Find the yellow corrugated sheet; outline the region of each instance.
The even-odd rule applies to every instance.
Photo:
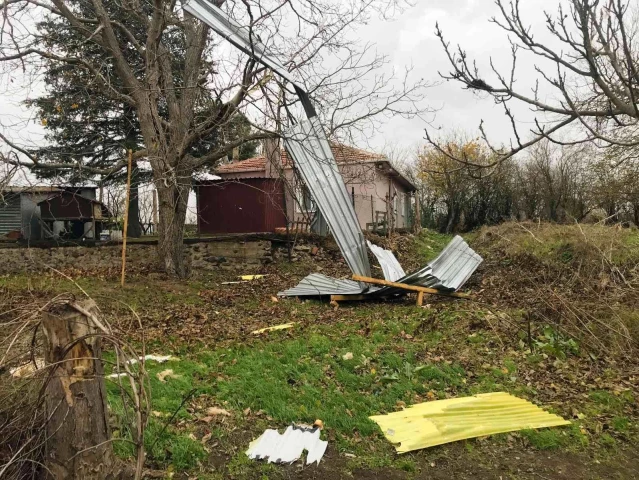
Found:
[[[291,323],[283,324],[275,326],[263,328],[258,330],[253,331],[252,334],[259,334],[272,331],[282,330],[291,328],[296,324],[293,322]]]
[[[519,430],[566,425],[571,423],[557,415],[551,414],[527,401],[503,392],[496,392],[466,397],[435,401],[414,405],[402,411],[369,417],[380,426],[387,439],[395,445],[398,454],[460,440],[482,436]]]

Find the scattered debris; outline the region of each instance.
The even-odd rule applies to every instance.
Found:
[[[571,423],[558,416],[547,412],[532,403],[503,392],[497,392],[466,397],[435,401],[414,405],[402,411],[369,417],[380,426],[386,438],[396,445],[397,452],[402,453],[460,440],[520,430],[566,425]]]
[[[306,465],[316,462],[318,465],[326,450],[328,442],[320,439],[320,428],[293,424],[287,428],[284,434],[280,435],[278,431],[273,429],[268,429],[259,437],[250,443],[249,447],[246,453],[249,458],[259,460],[268,459],[268,463],[291,463],[300,459],[304,450],[307,451]]]
[[[217,407],[211,407],[206,410],[207,415],[214,416],[218,415],[227,416],[231,416],[231,413],[224,409]]]
[[[156,374],[157,377],[160,382],[165,383],[167,378],[171,378],[174,379],[179,378],[179,375],[176,375],[172,369],[167,369],[163,371]]]
[[[239,277],[241,280],[246,281],[251,281],[264,278],[267,275],[262,274],[258,274],[256,275],[243,275]]]
[[[406,290],[421,291],[420,304],[424,293],[439,293],[454,296],[463,296],[455,292],[461,288],[484,259],[474,252],[460,236],[456,236],[435,259],[417,272],[397,278],[404,271],[392,252],[373,245],[369,241],[369,246],[381,264],[386,280],[373,279],[369,276],[354,274],[354,280],[339,280],[316,273],[307,276],[294,288],[278,293],[279,296],[331,296],[331,300],[340,301],[395,297],[406,294]],[[383,287],[367,286],[366,283],[379,284]]]
[[[353,355],[352,352],[345,353],[342,357],[343,360],[351,360],[353,359]]]
[[[295,323],[293,322],[291,323],[283,324],[264,328],[253,331],[252,334],[259,334],[267,332],[280,330],[289,329],[293,327]]]
[[[135,364],[143,359],[146,361],[154,361],[160,363],[164,363],[168,361],[175,361],[180,360],[177,358],[170,355],[156,355],[150,354],[143,357],[142,356],[138,359],[132,359],[127,362],[130,364]]]
[[[168,361],[178,361],[179,358],[168,355],[159,355],[149,354],[144,356],[140,356],[138,359],[131,359],[126,362],[127,364],[132,365],[137,364],[140,360],[150,361],[154,361],[158,363],[164,363]],[[105,378],[110,379],[124,378],[127,377],[127,373],[123,372],[115,372],[105,376]],[[160,375],[168,371],[168,370],[163,371],[158,374],[158,379],[163,382],[164,382],[165,375],[160,379]],[[172,376],[171,378],[176,378],[176,376]],[[171,374],[174,372],[170,369]]]
[[[35,358],[35,360],[25,364],[9,369],[10,375],[14,378],[27,378],[33,376],[37,370],[44,369],[45,363],[43,358]]]

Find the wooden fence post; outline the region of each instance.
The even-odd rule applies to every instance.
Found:
[[[131,179],[132,161],[132,150],[128,150],[128,169],[127,178],[126,201],[124,212],[123,238],[122,251],[122,258],[121,281],[121,286],[124,286],[125,280],[126,256],[127,231],[128,227],[128,219],[130,196]]]

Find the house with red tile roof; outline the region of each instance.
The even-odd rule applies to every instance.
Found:
[[[302,181],[296,173],[292,160],[284,149],[265,144],[263,155],[240,161],[234,161],[221,165],[213,173],[221,179],[201,182],[196,185],[198,216],[198,228],[200,233],[259,233],[285,230],[288,223],[289,229],[307,229],[317,212],[314,203]],[[393,167],[386,156],[341,144],[332,144],[331,148],[353,203],[361,228],[365,230],[390,226],[394,228],[405,228],[409,227],[412,194],[416,189],[413,184]]]

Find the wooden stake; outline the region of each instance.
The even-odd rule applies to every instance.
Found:
[[[330,296],[331,302],[353,301],[357,301],[370,300],[370,297],[369,297],[365,295],[359,295],[355,294],[353,295],[332,295]]]
[[[128,161],[127,184],[126,197],[123,232],[122,257],[121,284],[121,286],[124,286],[125,280],[126,256],[127,231],[128,225],[128,216],[130,197],[131,176],[132,164],[132,151],[133,150],[129,149],[128,154]]]
[[[453,292],[445,292],[430,288],[411,285],[363,276],[353,275],[352,278],[353,280],[366,283],[375,284],[394,287],[406,290],[425,293],[465,299],[474,299],[474,297],[468,294]]]

